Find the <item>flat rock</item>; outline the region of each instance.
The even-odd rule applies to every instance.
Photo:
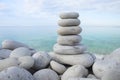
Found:
[[[21,63],[19,63],[19,67],[25,68],[26,69],[30,69],[34,64],[34,59],[30,56],[25,56],[21,57],[17,60]]]
[[[92,65],[94,61],[93,57],[88,53],[85,53],[77,55],[60,55],[53,52],[50,52],[49,54],[52,58],[54,60],[58,62],[63,64],[74,65],[79,64],[85,66],[83,67],[88,67],[92,66]]]
[[[50,64],[51,68],[55,71],[60,74],[62,74],[66,71],[66,67],[63,65],[55,61],[51,61]]]
[[[14,66],[19,66],[19,61],[15,58],[5,58],[7,59],[0,60],[0,71],[1,71],[7,68]],[[1,79],[0,78],[0,80],[1,80]]]
[[[120,68],[120,64],[118,63],[114,60],[108,59],[110,60],[96,60],[96,61],[93,65],[92,70],[93,68],[93,72],[97,78],[101,78],[104,74],[105,71],[108,71],[116,68]]]
[[[83,38],[79,35],[68,35],[66,36],[59,36],[57,40],[57,43],[63,45],[69,45],[67,46],[71,45],[69,46],[74,45],[79,44],[79,43],[82,39]]]
[[[13,50],[19,47],[25,47],[29,48],[26,44],[19,42],[11,40],[4,40],[2,43],[2,48]]]
[[[75,12],[64,12],[59,14],[61,19],[77,19],[79,16],[79,14]]]
[[[34,64],[33,68],[36,69],[41,69],[46,67],[49,63],[51,59],[51,57],[47,54],[49,53],[39,51],[39,52],[36,53],[32,56],[34,60]]]
[[[30,50],[28,48],[24,47],[20,47],[15,49],[11,52],[10,57],[20,58],[18,57],[27,56],[31,56],[32,54]]]
[[[58,34],[61,35],[76,35],[82,32],[82,28],[78,26],[72,26],[70,27],[59,27],[57,31]]]
[[[82,52],[86,51],[86,49],[87,49],[85,45],[81,44],[73,46],[69,46],[63,45],[55,44],[53,48],[54,52],[58,54],[64,54],[64,55],[66,54],[71,55],[84,53]]]
[[[6,69],[1,72],[0,73],[0,80],[34,80],[33,76],[31,75],[33,74],[31,74],[26,70],[22,68],[16,67],[11,67],[7,69]]]
[[[64,27],[77,26],[80,24],[80,20],[78,19],[62,19],[58,21],[58,25]]]
[[[59,78],[56,72],[50,69],[43,69],[41,70],[40,70],[35,73],[34,72],[33,78],[34,76],[35,80],[59,80]]]
[[[0,49],[0,58],[3,59],[8,58],[11,52],[11,50],[5,49]]]
[[[75,65],[67,69],[64,73],[61,78],[61,80],[69,80],[71,78],[81,78],[87,76],[88,72],[88,71],[84,66],[80,65]]]
[[[118,69],[114,69],[112,70],[106,71],[101,80],[120,80],[120,70]]]

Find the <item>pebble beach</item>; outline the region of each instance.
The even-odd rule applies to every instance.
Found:
[[[81,34],[82,34],[83,29],[81,26],[81,22],[79,18],[79,13],[75,12],[64,12],[59,14],[58,26],[59,26],[57,30],[56,31],[57,36],[56,40],[56,44],[55,42],[53,47],[52,45],[53,50],[49,52],[50,51],[41,51],[36,49],[29,45],[19,41],[11,40],[3,40],[1,44],[0,53],[0,80],[120,80],[120,48],[118,48],[114,50],[108,54],[104,55],[100,54],[96,54],[90,51],[89,50],[85,43],[82,43],[83,39],[84,40]]]

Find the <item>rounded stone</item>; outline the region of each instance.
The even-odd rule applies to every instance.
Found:
[[[75,65],[67,69],[64,73],[61,78],[61,80],[69,80],[71,78],[80,78],[84,77],[88,75],[88,71],[84,66],[80,65]]]
[[[119,65],[116,61],[112,60],[108,59],[110,60],[96,60],[96,61],[93,65],[92,70],[93,68],[93,73],[94,73],[96,77],[101,78],[104,74],[105,71],[107,71],[111,70],[115,68],[119,68],[118,67],[120,68],[120,63]]]
[[[9,57],[9,56],[11,52],[11,50],[5,49],[0,49],[0,58],[4,59]]]
[[[50,52],[49,54],[52,58],[54,60],[60,63],[65,64],[71,65],[75,65],[79,64],[84,66],[85,67],[91,67],[94,61],[93,57],[88,53],[83,52],[85,53],[77,55],[60,55],[53,52]]]
[[[60,18],[63,19],[77,19],[79,16],[79,14],[75,12],[62,12],[64,13],[60,13]]]
[[[4,40],[2,43],[2,48],[13,50],[19,47],[25,47],[29,48],[26,44],[19,42],[11,40]]]
[[[19,66],[26,69],[30,69],[34,64],[34,59],[30,56],[25,56],[21,57],[17,60],[20,62]]]
[[[58,34],[61,35],[76,35],[82,32],[82,28],[78,26],[72,26],[70,27],[59,27],[57,31]]]
[[[85,52],[87,48],[86,47],[86,46],[81,44],[73,46],[69,46],[63,45],[55,44],[53,48],[54,52],[58,54],[65,54],[63,55],[68,54],[70,55],[73,54],[71,55],[76,54],[80,54],[84,52],[84,50]]]
[[[71,78],[67,80],[99,80],[101,79],[97,79],[89,78]]]
[[[1,71],[7,68],[14,66],[19,66],[19,61],[15,58],[5,58],[7,59],[0,60],[0,71]]]
[[[49,53],[39,51],[39,52],[36,53],[32,56],[34,60],[34,64],[33,68],[36,69],[41,69],[46,67],[49,63],[51,59],[51,57],[47,54]]]
[[[79,44],[79,43],[82,39],[83,38],[79,35],[71,35],[67,36],[59,36],[57,40],[57,43],[61,45],[66,45],[70,46]]]
[[[13,57],[18,58],[24,56],[31,56],[32,53],[31,52],[28,48],[24,47],[20,47],[15,49],[11,52],[10,57]]]
[[[34,76],[35,80],[59,80],[59,75],[58,77],[57,73],[50,69],[44,69],[40,70],[35,73],[34,72],[33,78]]]
[[[64,27],[77,26],[80,24],[80,20],[78,19],[62,19],[58,21],[58,25]]]
[[[66,71],[66,67],[63,65],[55,61],[51,61],[50,64],[51,68],[55,71],[60,74],[62,74]]]
[[[120,70],[118,69],[114,69],[112,70],[106,71],[101,80],[120,80]]]
[[[7,69],[6,69],[1,72],[0,73],[0,80],[34,80],[33,76],[31,75],[33,74],[31,74],[26,70],[22,68],[16,67],[11,67]]]

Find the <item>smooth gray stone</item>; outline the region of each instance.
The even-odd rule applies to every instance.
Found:
[[[11,52],[10,57],[20,58],[19,57],[27,56],[31,56],[32,54],[30,50],[28,48],[24,47],[20,47],[15,49]]]
[[[120,69],[115,69],[107,71],[106,71],[103,76],[101,80],[120,80]]]
[[[63,19],[75,19],[79,17],[79,14],[76,12],[63,12],[59,14],[60,18]]]
[[[19,42],[11,40],[4,40],[2,43],[2,48],[13,50],[19,47],[25,47],[29,48],[26,44]]]
[[[0,73],[0,80],[34,80],[33,76],[31,75],[33,74],[31,74],[26,70],[22,68],[16,67],[11,67],[7,69],[6,69],[1,72]]]
[[[59,77],[56,72],[50,69],[43,69],[41,70],[40,70],[35,73],[34,72],[33,78],[34,76],[35,80],[59,80]]]
[[[114,60],[108,59],[110,60],[106,59],[108,60],[96,60],[96,61],[93,65],[92,70],[93,68],[93,72],[97,78],[102,78],[102,76],[103,76],[105,71],[108,71],[112,69],[119,68],[120,68],[120,64],[118,63]]]
[[[81,42],[82,38],[80,35],[68,35],[66,36],[59,36],[57,39],[57,43],[61,45],[65,45],[72,46],[73,44],[73,46],[80,43],[78,42]]]
[[[61,78],[61,80],[69,80],[71,78],[80,78],[84,77],[88,75],[88,71],[84,66],[80,65],[75,65],[67,69],[64,73]]]
[[[97,79],[95,75],[91,74],[90,74],[86,77],[88,78]]]
[[[63,74],[66,70],[67,68],[63,65],[55,61],[51,61],[50,64],[51,68],[55,71],[60,74]]]
[[[89,78],[71,78],[67,80],[99,80],[101,79],[97,79]]]
[[[78,19],[62,19],[58,21],[58,25],[63,27],[67,27],[78,26],[80,24],[80,20]]]
[[[83,67],[88,67],[92,66],[92,65],[94,61],[93,57],[88,53],[85,53],[77,55],[60,55],[53,52],[50,52],[49,54],[52,58],[54,60],[60,63],[65,64],[71,65],[75,65],[79,64],[85,66]]]
[[[10,67],[15,66],[19,66],[19,61],[15,58],[5,58],[7,59],[0,60],[0,71],[1,71]]]
[[[5,49],[0,49],[0,58],[4,59],[9,57],[9,56],[11,52],[11,50]]]
[[[78,54],[82,54],[85,50],[86,52],[87,47],[86,49],[86,46],[81,44],[73,46],[69,46],[63,45],[55,44],[53,48],[54,52],[58,54],[62,54],[66,55],[65,54],[71,55]]]
[[[33,68],[38,70],[46,67],[50,62],[51,58],[48,54],[49,53],[45,52],[40,51],[36,53],[32,56],[34,60],[34,64]]]
[[[82,28],[78,26],[72,26],[70,27],[59,27],[57,31],[58,34],[61,35],[76,35],[82,32]]]
[[[21,63],[19,63],[19,67],[25,68],[26,69],[30,69],[34,64],[34,59],[30,56],[25,56],[21,57],[17,60]]]

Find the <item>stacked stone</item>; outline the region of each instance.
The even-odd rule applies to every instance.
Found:
[[[81,43],[82,39],[81,35],[78,34],[82,32],[82,28],[80,26],[79,28],[80,22],[79,18],[78,20],[79,14],[75,12],[68,12],[66,13],[61,13],[60,16],[61,19],[58,21],[58,25],[60,26],[58,30],[57,31],[57,32],[59,35],[58,39],[57,37],[57,42],[54,46],[53,48],[53,52],[50,53],[50,54],[54,60],[60,63],[70,65],[75,65],[79,64],[84,66],[85,67],[89,67],[93,64],[94,58],[93,60],[93,56],[92,56],[86,52],[86,46],[82,44]]]
[[[86,49],[86,47],[84,45],[80,44],[80,43],[82,39],[83,38],[79,35],[78,35],[82,30],[80,26],[79,28],[80,20],[78,19],[79,15],[78,13],[64,13],[60,14],[61,21],[60,19],[58,23],[58,24],[60,27],[58,30],[59,38],[58,36],[57,43],[54,47],[54,52],[61,55],[72,55],[79,54],[83,53]]]

